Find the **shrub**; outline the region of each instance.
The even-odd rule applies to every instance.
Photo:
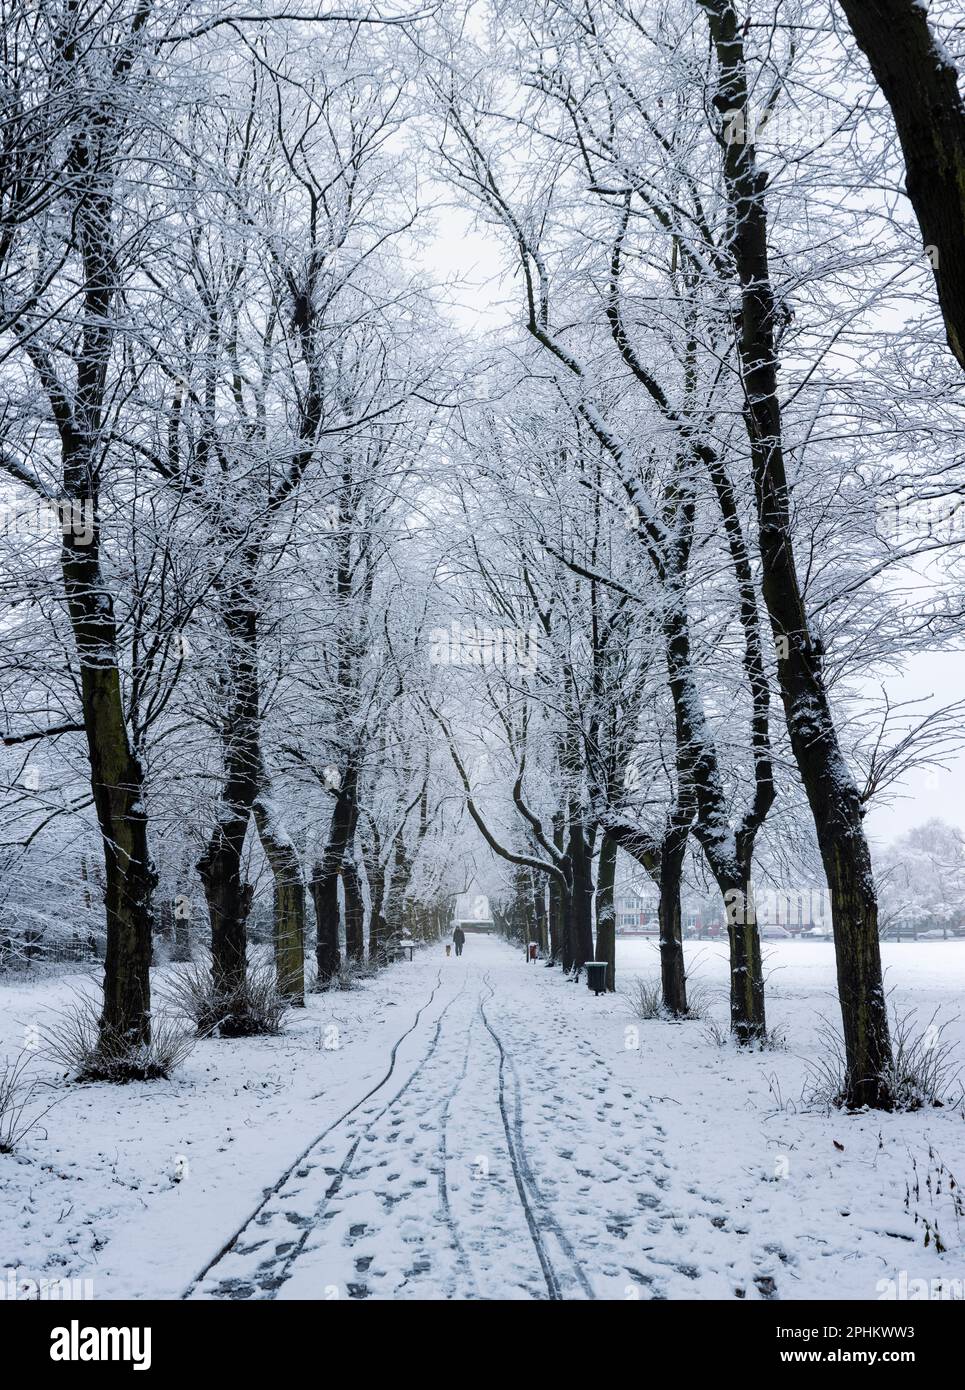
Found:
[[[741,1052],[786,1051],[786,1038],[782,1031],[775,1029],[765,1030],[764,1034],[740,1045],[730,1026],[704,1014],[707,1038],[716,1048],[740,1047]]]
[[[661,980],[656,977],[634,977],[631,984],[625,992],[635,1017],[645,1021],[656,1020],[675,1022],[702,1020],[707,1017],[709,1008],[709,991],[699,982],[691,986],[688,981],[688,1011],[686,1015],[674,1015],[664,1007]]]
[[[314,993],[349,991],[361,988],[367,980],[374,978],[380,972],[377,962],[359,962],[348,960],[342,960],[337,973],[324,983],[318,982],[317,973],[313,976],[309,989]]]
[[[733,1035],[728,1028],[717,1020],[711,1017],[706,1020],[706,1037],[713,1046],[722,1049],[730,1046],[733,1040]]]
[[[70,1004],[54,1013],[54,1020],[42,1030],[44,1054],[77,1081],[106,1081],[119,1083],[167,1078],[191,1051],[194,1040],[177,1019],[159,1012],[151,1013],[151,1039],[146,1043],[133,1043],[130,1038],[114,1030],[101,1028],[101,1001],[94,994],[77,994]]]
[[[242,982],[235,989],[227,991],[216,988],[209,962],[188,965],[175,969],[162,989],[164,1000],[179,1013],[191,1019],[199,1036],[242,1037],[279,1034],[290,1002],[279,992],[274,967],[269,962],[250,965]]]
[[[29,1133],[58,1101],[59,1097],[38,1112],[31,1113],[34,1101],[40,1091],[46,1088],[48,1083],[24,1075],[32,1059],[30,1053],[22,1052],[13,1062],[4,1061],[0,1069],[0,1153],[11,1154],[25,1136]]]
[[[906,1182],[905,1209],[912,1215],[915,1226],[920,1226],[923,1246],[932,1246],[937,1254],[947,1253],[950,1241],[959,1251],[962,1246],[962,1224],[965,1219],[965,1199],[954,1175],[930,1144],[923,1178],[916,1157],[912,1154],[912,1170]]]
[[[661,981],[653,977],[635,977],[626,992],[634,1015],[641,1020],[648,1021],[667,1018],[668,1015],[663,1003]]]
[[[940,1107],[953,1101],[960,1068],[955,1055],[954,1043],[944,1036],[951,1020],[936,1025],[937,1010],[924,1029],[917,1029],[914,1011],[909,1011],[902,1015],[893,1012],[892,1031],[893,1067],[889,1078],[897,1109],[911,1111],[928,1106]]]
[[[893,1109],[901,1111],[913,1111],[929,1106],[940,1107],[954,1102],[962,1090],[958,1080],[960,1068],[955,1055],[953,1042],[944,1036],[951,1019],[937,1025],[937,1010],[924,1028],[919,1027],[914,1009],[901,1014],[891,1009],[892,1062],[885,1078],[893,1099]],[[809,1063],[809,1074],[804,1097],[809,1105],[825,1108],[840,1108],[848,1092],[848,1072],[843,1038],[837,1026],[825,1020],[819,1034],[820,1054]]]

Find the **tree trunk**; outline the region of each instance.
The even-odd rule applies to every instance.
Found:
[[[347,958],[357,963],[362,963],[365,955],[364,920],[364,909],[360,881],[356,864],[350,850],[343,864],[342,874],[345,908],[345,933]]]
[[[341,963],[339,936],[338,888],[339,876],[338,869],[333,870],[323,861],[314,866],[310,886],[316,921],[316,940],[317,986],[321,988],[328,984],[338,973]]]
[[[241,855],[248,822],[245,816],[219,825],[198,866],[210,919],[212,972],[216,992],[226,995],[232,994],[243,986],[246,974],[247,917],[250,909],[253,891],[251,885],[241,881]]]
[[[959,73],[951,57],[932,31],[926,7],[918,0],[839,0],[856,40],[868,58],[875,77],[892,111],[906,167],[906,191],[915,211],[934,276],[950,349],[965,370],[965,106],[959,88]]]
[[[80,252],[80,332],[68,351],[72,359],[73,391],[66,389],[31,328],[23,346],[36,367],[59,435],[63,470],[63,500],[82,524],[65,526],[60,555],[65,596],[80,669],[79,692],[89,755],[91,788],[105,857],[105,905],[107,932],[101,1041],[112,1054],[119,1040],[133,1051],[150,1040],[150,969],[156,877],[149,853],[143,772],[135,740],[129,735],[118,661],[118,634],[113,598],[100,562],[99,474],[102,468],[106,405],[111,396],[108,372],[117,332],[114,304],[118,283],[115,183],[117,147],[124,137],[121,112],[131,107],[107,88],[98,99],[83,99],[66,134],[65,150],[69,195],[62,214],[70,244]],[[122,85],[136,56],[133,43],[123,63],[118,56],[112,75]],[[135,39],[133,25],[122,42]]]
[[[536,920],[532,889],[532,870],[527,867],[517,866],[514,876],[514,897],[512,915],[514,937],[523,944],[524,948],[528,948],[528,943],[536,937]]]
[[[658,913],[662,992],[664,1006],[673,1016],[682,1017],[688,1014],[685,964],[683,948],[680,891],[683,865],[690,823],[685,828],[670,827],[661,842],[659,860],[659,900]]]
[[[104,843],[106,883],[105,902],[107,928],[102,1026],[105,1035],[126,1039],[133,1047],[147,1042],[150,1036],[150,971],[153,925],[152,897],[156,879],[149,853],[141,768],[127,744],[117,670],[82,671],[82,686],[95,806]]]
[[[403,931],[407,916],[406,897],[412,874],[412,862],[407,852],[404,839],[404,829],[400,829],[395,841],[386,901],[386,920],[388,934],[392,936],[398,935]]]
[[[230,685],[222,737],[225,778],[217,821],[198,865],[210,919],[213,981],[217,993],[232,994],[244,986],[247,962],[246,955],[247,920],[254,889],[242,880],[242,855],[260,774],[259,699],[257,656],[257,605],[250,565],[245,579],[225,590],[221,615],[228,637],[228,678]]]
[[[179,894],[175,900],[174,913],[174,944],[172,954],[172,961],[176,963],[186,963],[192,960],[192,949],[190,932],[191,910],[190,900]]]
[[[875,889],[859,794],[840,749],[821,670],[821,651],[811,637],[795,565],[777,379],[778,360],[774,330],[778,312],[770,276],[767,241],[766,176],[757,168],[753,143],[722,141],[725,183],[734,218],[733,251],[741,286],[741,322],[739,340],[745,423],[751,450],[759,530],[763,593],[778,651],[778,675],[792,749],[809,802],[830,893],[847,1069],[843,1101],[851,1107],[889,1108],[893,1102],[889,1081],[891,1048],[881,970]],[[747,118],[749,106],[741,28],[731,0],[699,0],[707,14],[720,68],[714,103],[722,122],[736,110]]]
[[[554,877],[550,877],[549,882],[548,925],[550,959],[554,964],[561,958],[563,947],[562,887]]]
[[[730,957],[730,1006],[732,1030],[739,1044],[751,1044],[766,1037],[766,1025],[763,974],[759,935],[752,904],[745,890],[749,879],[747,875],[729,884],[721,883],[728,934]]]
[[[614,885],[617,855],[617,842],[608,833],[604,833],[600,849],[597,876],[596,901],[596,920],[597,932],[595,960],[607,962],[606,983],[608,991],[615,991],[616,912],[614,898]]]
[[[316,941],[317,985],[323,988],[338,973],[341,963],[339,931],[338,885],[347,846],[354,835],[357,811],[355,805],[357,773],[354,763],[350,762],[342,785],[337,794],[328,839],[321,861],[314,866],[310,888],[316,915]]]
[[[658,844],[634,827],[615,822],[608,832],[625,852],[636,860],[658,887],[658,914],[663,1006],[674,1016],[685,1016],[688,1012],[685,964],[683,950],[680,893],[683,864],[694,812],[693,805],[686,791],[679,790],[662,839]]]
[[[164,896],[157,905],[156,922],[156,936],[170,948],[173,942],[174,912],[174,904],[171,898]]]
[[[368,958],[371,963],[384,964],[384,943],[387,932],[383,910],[383,903],[385,887],[385,870],[376,853],[365,856],[366,875],[368,880],[371,908],[369,922]]]
[[[744,834],[746,862],[738,857],[736,836],[722,834],[722,826],[727,826],[727,803],[714,745],[705,726],[701,702],[692,674],[688,624],[682,598],[667,607],[664,623],[669,681],[674,708],[677,750],[684,750],[685,775],[693,787],[696,815],[695,833],[723,897],[730,944],[730,994],[732,1031],[740,1044],[748,1044],[765,1036],[764,992],[761,957],[756,924],[744,921],[744,888],[748,878],[753,835]]]
[[[85,545],[83,537],[65,533],[62,551],[62,569],[69,613],[80,663],[80,693],[89,754],[91,786],[105,857],[106,944],[102,1033],[105,1041],[123,1040],[134,1049],[150,1039],[150,969],[153,928],[153,895],[156,878],[149,854],[142,768],[129,740],[116,653],[116,629],[113,604],[101,571],[97,530]],[[82,504],[97,505],[86,487],[91,471],[82,458],[65,459],[65,479],[68,495],[82,497]]]
[[[289,837],[277,822],[274,809],[268,796],[260,795],[253,804],[256,827],[273,875],[274,885],[273,920],[273,947],[278,990],[294,1007],[304,1007],[305,884],[299,857]]]
[[[573,894],[563,894],[561,898],[561,912],[560,916],[561,940],[560,960],[564,974],[568,974],[573,970],[574,956],[573,900]]]
[[[586,961],[593,959],[592,911],[593,907],[592,846],[581,819],[575,819],[571,821],[569,844],[572,867],[572,901],[570,915],[571,965],[578,973]]]
[[[546,956],[548,948],[546,894],[546,884],[544,876],[532,870],[534,912],[536,923],[536,937],[541,955]]]
[[[561,962],[566,971],[567,946],[569,929],[567,921],[568,911],[567,896],[563,885],[555,875],[548,875],[549,889],[548,922],[550,957],[552,963]],[[553,816],[553,842],[556,849],[562,854],[565,842],[565,814],[561,810]]]

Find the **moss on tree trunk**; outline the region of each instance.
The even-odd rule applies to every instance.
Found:
[[[606,985],[608,991],[615,991],[616,914],[614,896],[614,888],[618,842],[605,832],[601,842],[598,862],[595,906],[597,930],[595,960],[607,962]]]
[[[295,1007],[304,1007],[305,885],[299,858],[289,838],[275,825],[271,802],[260,797],[254,801],[253,810],[258,833],[273,875],[273,949],[278,991]]]

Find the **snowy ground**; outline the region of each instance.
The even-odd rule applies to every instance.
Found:
[[[960,1107],[894,1117],[805,1112],[799,1101],[821,1014],[835,1017],[833,951],[827,943],[782,943],[767,948],[769,1022],[787,1035],[787,1049],[746,1055],[714,1044],[704,1025],[635,1021],[622,994],[599,999],[495,940],[470,936],[462,960],[428,949],[357,992],[316,996],[278,1039],[202,1043],[168,1084],[60,1087],[56,1106],[15,1155],[0,1156],[0,1267],[27,1279],[92,1278],[94,1298],[477,1298],[876,1299],[886,1279],[965,1281],[965,1231],[956,1227],[947,1175],[939,1187],[939,1162],[965,1180],[965,1125]],[[938,1005],[951,1017],[965,985],[965,942],[885,945],[889,984],[899,1005],[915,1004],[925,1025]],[[10,1055],[78,980],[64,977],[2,986],[0,1049]],[[726,1018],[726,966],[720,945],[689,943],[690,969],[712,991],[717,1018]],[[620,981],[656,970],[656,951],[647,941],[619,943]],[[922,1243],[926,1216],[949,1249]]]

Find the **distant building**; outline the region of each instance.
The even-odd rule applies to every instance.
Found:
[[[616,885],[614,894],[616,918],[616,934],[621,935],[650,934],[657,931],[658,899],[655,887],[627,880]]]
[[[831,920],[829,906],[824,886],[805,886],[801,888],[780,886],[773,888],[755,889],[755,902],[756,920],[760,926],[773,924],[783,927],[793,935],[806,931],[825,928],[830,930]]]

